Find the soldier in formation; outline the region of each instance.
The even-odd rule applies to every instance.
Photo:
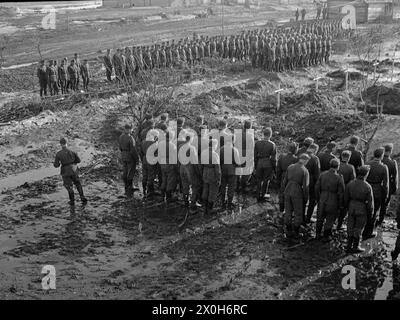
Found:
[[[332,48],[332,39],[342,33],[340,20],[303,21],[284,27],[278,27],[244,31],[237,35],[217,36],[196,36],[191,39],[187,38],[181,39],[177,42],[174,40],[148,46],[134,46],[116,50],[114,54],[108,49],[107,54],[103,57],[107,80],[110,80],[113,69],[116,81],[126,80],[130,82],[134,81],[139,72],[146,70],[168,69],[185,65],[191,67],[201,64],[208,59],[226,59],[232,62],[249,61],[254,68],[261,68],[268,71],[281,72],[303,67],[307,67],[329,62]]]

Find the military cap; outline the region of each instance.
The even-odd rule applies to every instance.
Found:
[[[303,144],[307,146],[309,146],[314,143],[314,139],[310,137],[308,137],[304,139]]]
[[[373,154],[375,158],[379,158],[382,157],[383,153],[384,154],[385,149],[382,147],[375,149]]]
[[[168,127],[165,123],[161,123],[163,124],[160,124],[159,128],[161,129],[159,130],[165,131],[169,128]]]
[[[384,145],[385,152],[391,152],[393,149],[393,143],[389,143]]]
[[[358,174],[361,176],[365,176],[369,173],[370,169],[370,166],[368,165],[362,165],[364,166],[360,166],[358,169]]]
[[[359,140],[359,137],[357,136],[352,136],[350,139],[350,143],[353,144],[358,144]]]
[[[336,142],[332,141],[330,141],[329,143],[328,141],[326,148],[327,146],[327,149],[331,150],[335,148],[336,146]]]
[[[339,168],[340,163],[339,159],[335,158],[334,158],[330,160],[330,167],[335,169]]]
[[[125,124],[124,128],[127,129],[132,129],[132,125],[129,124]]]
[[[67,139],[63,137],[64,138],[61,138],[59,142],[60,142],[61,145],[66,145],[67,143]]]
[[[349,150],[343,150],[341,154],[342,158],[347,159],[349,159],[351,156],[351,151]]]

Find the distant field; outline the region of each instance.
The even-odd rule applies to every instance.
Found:
[[[35,8],[40,7],[44,5],[51,5],[55,7],[75,6],[80,5],[91,3],[99,3],[103,1],[96,0],[98,1],[92,0],[94,1],[49,1],[27,2],[2,2],[1,1],[0,6],[7,7],[29,8]]]

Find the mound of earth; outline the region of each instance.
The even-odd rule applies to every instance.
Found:
[[[304,140],[306,137],[310,136],[315,138],[320,147],[324,146],[328,142],[334,140],[338,140],[353,134],[356,130],[362,126],[362,120],[359,116],[346,114],[333,114],[330,112],[319,114],[312,114],[297,121],[294,126],[296,128],[301,128],[301,130],[296,130],[296,137],[299,142]]]
[[[328,77],[333,78],[345,79],[346,76],[344,71],[342,70],[336,70],[326,74]],[[365,76],[360,73],[361,72],[355,71],[350,71],[349,73],[348,71],[349,80],[362,80]]]
[[[347,106],[348,107],[350,106],[350,102],[347,97],[343,94],[335,92],[327,91],[322,93],[320,92],[310,91],[306,93],[293,96],[286,96],[283,100],[283,104],[287,109],[299,111],[315,113],[328,112],[336,110],[342,109]]]
[[[400,99],[400,88],[396,86],[390,87],[382,85],[378,86],[374,85],[365,90],[363,93],[364,100],[368,103],[372,104],[371,110],[375,110],[376,103],[383,105],[383,113],[387,114],[400,115],[400,107],[399,103]]]

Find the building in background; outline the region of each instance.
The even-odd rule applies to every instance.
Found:
[[[357,24],[376,21],[387,22],[391,21],[393,18],[393,0],[331,0],[327,0],[328,14],[328,19],[334,19],[339,18],[345,16],[341,12],[342,8],[347,5],[351,5],[355,7],[356,11],[356,22]]]

